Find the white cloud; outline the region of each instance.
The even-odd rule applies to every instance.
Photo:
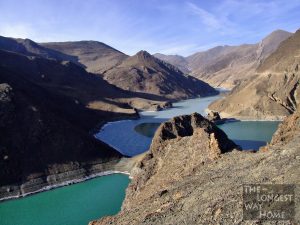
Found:
[[[198,45],[192,44],[188,44],[184,45],[179,43],[174,45],[173,45],[169,47],[159,50],[159,53],[161,53],[169,55],[177,54],[186,55],[193,51],[197,46]]]
[[[0,22],[0,35],[2,36],[18,38],[34,38],[35,36],[35,32],[31,25],[27,24],[20,23],[12,24],[1,24]]]
[[[221,21],[215,16],[211,13],[196,5],[192,3],[188,2],[187,4],[192,13],[199,16],[203,24],[207,26],[208,28],[213,29],[220,29],[222,26],[222,21]]]

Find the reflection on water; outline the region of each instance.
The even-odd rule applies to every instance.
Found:
[[[154,135],[157,129],[160,125],[160,123],[142,123],[135,126],[134,130],[138,133],[144,135],[144,136],[152,138]]]
[[[244,149],[253,149],[258,150],[262,146],[271,141],[272,137],[278,126],[280,122],[278,121],[239,121],[237,122],[231,122],[223,124],[217,126],[220,128],[227,134],[229,138],[233,140]]]

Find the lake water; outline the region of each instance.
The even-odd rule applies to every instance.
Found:
[[[233,140],[236,144],[240,145],[244,150],[251,149],[258,150],[262,146],[266,145],[267,143],[271,141],[273,135],[277,128],[280,122],[278,121],[239,121],[235,122],[230,122],[217,126],[220,128],[226,133],[229,138]]]
[[[112,215],[118,213],[125,196],[125,191],[129,183],[128,176],[121,174],[114,174],[93,179],[85,182],[64,187],[30,196],[23,198],[0,203],[0,225],[87,225],[89,221],[100,218],[106,215]],[[141,112],[141,119],[112,122],[106,125],[95,136],[105,142],[114,147],[123,154],[129,156],[133,156],[146,151],[150,146],[153,135],[159,124],[175,116],[197,112],[204,115],[207,107],[211,102],[221,97],[215,95],[214,97],[200,98],[183,101],[173,104],[173,108],[157,112]],[[218,126],[225,131],[229,137],[239,144],[245,149],[257,149],[270,140],[272,135],[278,126],[278,122],[264,122],[254,121],[248,122],[231,122]]]
[[[133,156],[139,154],[148,150],[151,144],[152,138],[159,124],[175,116],[197,112],[205,116],[205,110],[211,102],[221,97],[219,96],[214,96],[212,97],[192,99],[175,103],[173,104],[173,108],[162,111],[154,112],[143,112],[140,114],[141,118],[137,120],[128,120],[109,123],[103,127],[99,133],[95,135],[96,137],[112,146],[123,154],[129,156]],[[228,122],[218,126],[233,140],[244,149],[252,149],[256,150],[271,140],[273,134],[276,130],[279,123],[278,121],[239,121],[235,122]]]
[[[114,174],[112,175],[104,176],[73,185],[67,186],[19,199],[7,201],[0,203],[0,225],[87,225],[89,221],[108,215],[113,215],[119,212],[125,196],[125,190],[129,183],[129,179],[127,175],[119,174]]]
[[[156,130],[155,125],[151,125],[154,123],[157,125],[175,116],[181,115],[188,114],[195,112],[201,113],[203,115],[205,114],[205,110],[211,102],[221,97],[219,96],[212,96],[214,97],[209,97],[192,99],[178,102],[173,104],[173,108],[161,111],[155,112],[140,112],[140,118],[136,120],[128,120],[120,121],[109,123],[104,126],[99,133],[95,135],[97,138],[107,143],[116,149],[123,154],[129,156],[133,156],[144,152],[148,150],[152,140],[152,133]],[[140,125],[142,124],[146,126]]]

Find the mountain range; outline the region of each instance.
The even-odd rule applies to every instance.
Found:
[[[158,110],[170,106],[169,102],[193,97],[214,95],[219,93],[208,84],[194,76],[201,77],[215,86],[226,87],[234,87],[230,93],[209,106],[211,110],[220,112],[225,117],[260,119],[280,119],[295,112],[299,103],[300,90],[299,81],[300,30],[293,34],[283,31],[275,31],[258,44],[235,46],[220,46],[188,57],[156,55],[156,58],[143,50],[131,57],[101,42],[90,41],[49,43],[40,44],[31,40],[0,37],[0,126],[1,130],[0,145],[0,197],[16,196],[35,191],[47,186],[112,169],[123,156],[111,147],[93,137],[92,133],[107,121],[129,118],[138,118],[137,110]],[[178,65],[173,65],[167,62],[170,58]],[[186,74],[191,72],[193,76]]]
[[[217,87],[232,88],[238,84],[241,80],[246,79],[253,75],[256,69],[271,53],[275,51],[281,42],[293,34],[282,30],[276,30],[270,34],[258,43],[254,44],[245,44],[238,46],[218,46],[206,51],[196,53],[187,57],[184,57],[176,55],[172,55],[154,54],[154,56],[166,61],[176,66],[186,73],[188,73],[208,83],[213,86]]]
[[[108,82],[125,90],[136,92],[141,92],[164,97],[168,99],[182,99],[189,98],[196,95],[202,96],[214,95],[218,93],[206,83],[191,76],[185,74],[175,67],[156,58],[145,51],[140,51],[135,55],[127,58],[119,65],[109,70],[105,71],[104,77]]]

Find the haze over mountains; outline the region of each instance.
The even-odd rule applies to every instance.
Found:
[[[232,88],[242,80],[252,75],[257,67],[274,51],[275,51],[281,42],[293,34],[282,30],[276,30],[266,37],[263,40],[256,44],[245,44],[238,46],[218,46],[203,52],[199,52],[187,57],[177,56],[171,56],[159,54],[155,54],[153,55],[176,66],[186,73],[190,74],[209,83],[211,86],[219,87]]]

